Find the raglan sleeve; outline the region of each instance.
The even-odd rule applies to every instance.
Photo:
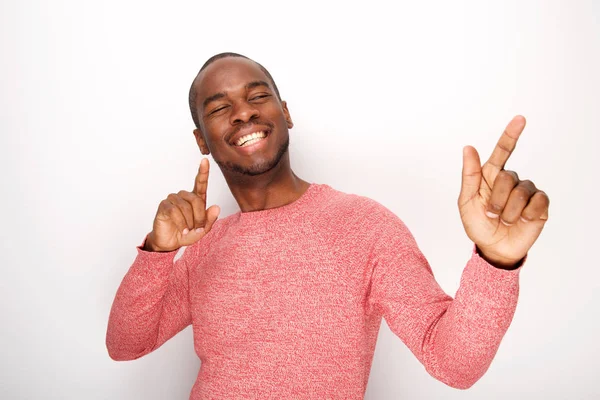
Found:
[[[429,263],[419,249],[413,236],[403,222],[389,210],[379,206],[372,214],[377,216],[374,222],[377,238],[373,241],[370,258],[371,278],[367,305],[370,310],[382,314],[390,328],[407,346],[433,377],[452,387],[463,389],[469,388],[487,371],[512,320],[516,307],[519,290],[519,275],[521,268],[509,271],[496,268],[489,264],[474,251],[463,271],[459,287],[454,299],[445,293],[436,281]]]
[[[194,260],[195,253],[194,248],[188,247],[177,261],[174,261],[177,251],[162,253],[144,251],[142,245],[137,248],[138,254],[119,286],[110,313],[106,337],[106,345],[111,358],[118,361],[137,359],[155,350],[176,334],[192,323],[189,298],[189,266]]]

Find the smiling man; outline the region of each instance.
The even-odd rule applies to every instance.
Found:
[[[520,267],[548,218],[549,198],[529,181],[520,181],[516,173],[503,169],[526,122],[519,115],[509,123],[488,161],[482,166],[475,148],[464,147],[462,184],[458,205],[464,229],[475,245],[454,299],[443,292],[409,230],[396,215],[371,199],[342,193],[326,185],[305,182],[294,174],[290,166],[288,147],[292,118],[270,74],[264,67],[238,54],[224,53],[207,60],[190,89],[190,107],[196,127],[193,133],[202,154],[212,155],[242,211],[218,221],[218,206],[206,207],[209,161],[203,158],[192,190],[171,194],[160,203],[151,231],[118,289],[108,322],[107,347],[114,360],[132,360],[148,354],[191,323],[194,333],[194,348],[202,362],[190,399],[363,399],[382,316],[394,333],[404,342],[432,376],[453,387],[469,388],[486,372],[511,321],[517,302]],[[181,246],[188,246],[182,257],[174,262],[175,255]]]

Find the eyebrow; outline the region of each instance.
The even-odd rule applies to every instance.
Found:
[[[226,97],[226,93],[224,92],[220,92],[207,97],[203,102],[203,108],[207,108],[208,104],[212,102],[220,99]],[[250,90],[254,88],[262,86],[266,87],[270,89],[270,87],[268,83],[264,81],[260,80],[256,80],[258,81],[253,81],[247,84],[245,87],[246,90]]]
[[[220,92],[206,98],[203,103],[203,108],[206,108],[208,104],[221,98],[226,97],[226,94],[224,92]]]
[[[270,87],[268,83],[264,81],[260,80],[256,80],[258,81],[253,81],[247,84],[246,87],[247,90],[255,88],[255,87],[264,86],[270,89]]]

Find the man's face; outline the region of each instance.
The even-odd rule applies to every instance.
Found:
[[[196,97],[196,109],[201,128],[194,131],[199,146],[203,154],[211,154],[224,173],[228,171],[251,175],[257,175],[267,172],[276,166],[287,151],[289,140],[288,129],[293,126],[285,101],[280,103],[269,79],[255,62],[237,57],[227,57],[214,62],[202,71],[195,81]]]

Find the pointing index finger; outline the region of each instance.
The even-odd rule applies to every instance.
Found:
[[[490,165],[498,172],[503,169],[507,161],[515,148],[518,139],[525,126],[526,121],[523,116],[518,115],[512,119],[505,129],[486,164]]]
[[[203,199],[204,203],[206,203],[206,195],[208,182],[209,170],[209,162],[207,158],[203,158],[200,164],[197,176],[196,177],[193,192]]]

